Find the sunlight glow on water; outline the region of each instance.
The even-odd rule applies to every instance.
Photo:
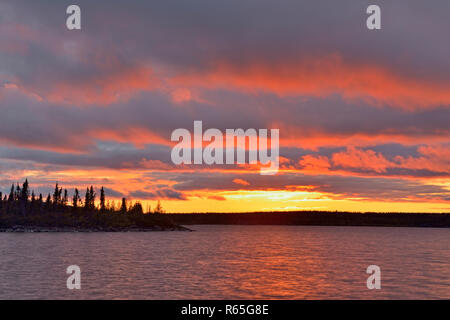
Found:
[[[413,299],[450,298],[450,229],[342,227],[278,226],[190,226],[197,232],[104,233],[0,234],[0,299],[286,299]],[[380,265],[382,274],[382,290],[368,290],[366,286],[366,267],[372,264]],[[66,267],[73,264],[81,266],[82,289],[69,291],[66,287]]]

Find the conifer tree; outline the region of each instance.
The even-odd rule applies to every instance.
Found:
[[[74,194],[72,204],[73,207],[75,211],[77,210],[78,206],[78,205],[81,201],[80,195],[79,194],[79,190],[76,188],[75,187]]]
[[[66,189],[64,189],[64,195],[62,200],[62,204],[64,208],[66,208],[68,203],[68,190]]]
[[[26,179],[21,190],[20,195],[20,201],[23,202],[27,202],[30,194],[29,188],[29,184],[27,179]]]
[[[158,200],[157,205],[155,209],[154,213],[160,213],[158,214],[164,213],[164,211],[161,204],[160,200]]]
[[[127,213],[127,203],[126,198],[122,198],[121,211],[123,213]]]
[[[15,186],[16,185],[12,184],[8,200],[8,202],[13,202],[14,200],[14,194]]]
[[[50,211],[50,210],[52,206],[52,202],[50,193],[49,193],[46,200],[45,204],[45,208]]]
[[[90,198],[90,192],[88,187],[86,190],[85,199],[85,201],[84,206],[85,210],[89,210],[89,206],[91,201]]]
[[[104,212],[106,211],[106,206],[105,201],[106,201],[105,197],[105,193],[103,185],[100,192],[100,209],[103,213]]]

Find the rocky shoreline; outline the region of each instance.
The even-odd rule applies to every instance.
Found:
[[[52,227],[30,226],[26,226],[17,225],[9,227],[0,227],[0,233],[16,232],[17,233],[42,233],[65,232],[83,233],[102,232],[142,232],[165,231],[194,231],[190,229],[182,226],[167,227],[155,226],[147,228],[137,227],[103,227],[87,228],[65,227]]]

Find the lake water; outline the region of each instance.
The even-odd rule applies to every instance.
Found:
[[[0,233],[0,299],[212,299],[415,299],[450,298],[450,229],[345,227],[282,226],[190,226],[197,232],[100,233]],[[366,268],[373,263],[381,268],[381,290],[368,290],[366,286]],[[66,268],[70,265],[78,265],[81,269],[81,290],[68,290],[66,286]]]

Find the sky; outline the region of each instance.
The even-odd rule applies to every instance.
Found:
[[[434,0],[432,4],[421,0],[371,1],[227,0],[97,1],[2,0],[0,4],[0,191],[7,192],[12,184],[28,178],[33,189],[46,195],[57,182],[71,193],[75,187],[104,186],[109,199],[118,200],[124,197],[153,206],[159,199],[168,212],[199,212],[312,210],[450,212],[450,1]],[[174,165],[171,160],[171,133],[180,127],[192,131],[194,120],[202,120],[204,128],[280,129],[280,169],[276,175],[263,176],[255,165]],[[82,30],[66,29],[66,7],[75,3],[81,7]],[[381,30],[368,30],[366,9],[371,3],[381,6]]]

